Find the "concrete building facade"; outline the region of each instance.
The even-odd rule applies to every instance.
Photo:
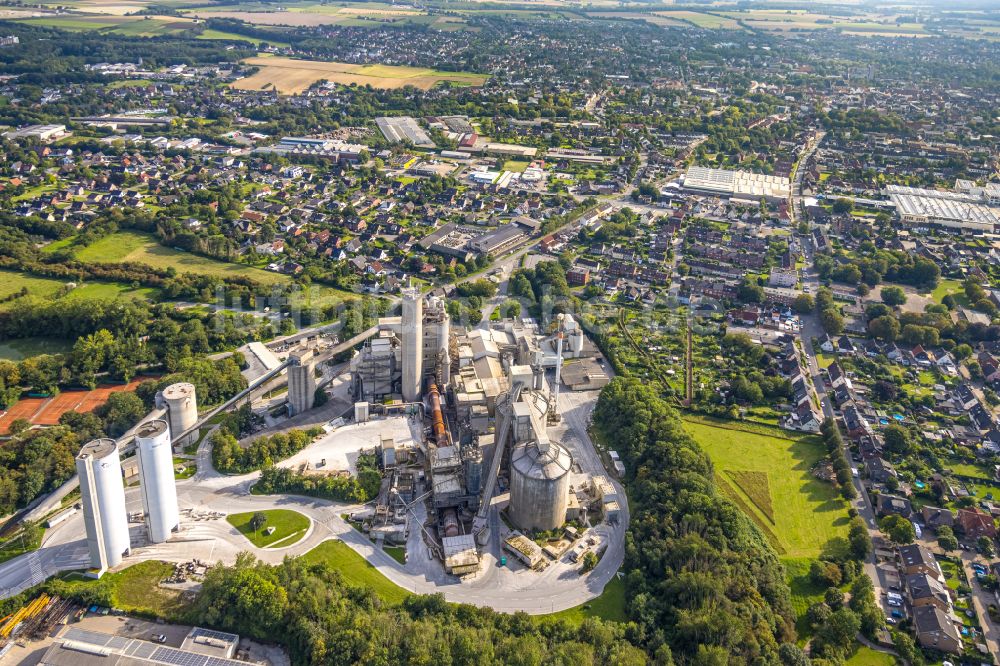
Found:
[[[296,415],[307,411],[314,406],[317,384],[315,374],[316,365],[314,351],[303,346],[289,353],[288,380],[288,403],[290,415]]]
[[[402,385],[401,390],[404,402],[419,402],[422,392],[423,366],[423,302],[419,289],[414,287],[409,287],[402,290],[402,320],[401,324],[402,346]]]

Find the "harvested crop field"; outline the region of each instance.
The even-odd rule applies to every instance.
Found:
[[[295,94],[305,90],[318,81],[324,80],[345,85],[355,84],[361,86],[369,85],[374,88],[392,89],[410,86],[427,90],[446,80],[457,85],[472,86],[481,85],[488,78],[484,75],[398,66],[368,65],[303,60],[275,57],[256,57],[247,59],[243,63],[259,67],[259,72],[232,83],[234,88],[249,90],[262,90],[272,86],[281,94]]]
[[[138,385],[150,377],[140,377],[125,385],[102,385],[93,390],[77,390],[65,391],[49,398],[27,398],[20,400],[0,416],[0,434],[5,434],[11,422],[18,419],[26,419],[35,425],[57,425],[61,415],[69,411],[86,412],[92,411],[105,403],[113,392],[134,391]]]

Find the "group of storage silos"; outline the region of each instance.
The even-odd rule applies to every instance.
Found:
[[[166,408],[166,419],[154,419],[141,424],[135,431],[135,438],[144,518],[150,543],[162,543],[179,529],[179,512],[174,475],[173,444],[184,445],[197,434],[188,432],[197,422],[197,405],[194,385],[187,383],[178,383],[165,388],[161,394]],[[91,567],[99,574],[117,565],[132,551],[119,445],[114,439],[103,438],[92,441],[83,446],[76,459]],[[184,441],[178,441],[177,435],[184,435]]]

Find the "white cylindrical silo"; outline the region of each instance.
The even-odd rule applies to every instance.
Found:
[[[162,391],[162,396],[167,406],[170,431],[175,437],[194,426],[198,420],[198,414],[195,388],[193,384],[185,382],[180,382],[167,387]],[[183,447],[197,439],[197,432],[192,432],[180,441],[175,442],[179,447]]]
[[[122,471],[117,444],[113,439],[97,439],[83,446],[75,461],[79,477],[88,545],[90,550],[92,567],[101,571],[118,565],[130,550],[130,542]]]
[[[166,421],[158,419],[142,424],[136,432],[136,441],[139,464],[140,483],[146,520],[150,538],[153,543],[165,542],[179,526],[179,512],[176,492],[171,443],[170,429]]]

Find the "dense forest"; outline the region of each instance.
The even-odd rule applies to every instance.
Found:
[[[684,431],[676,412],[657,396],[654,389],[634,379],[617,378],[603,390],[592,418],[600,437],[617,449],[630,472],[627,484],[632,515],[625,562],[630,614],[643,630],[643,643],[652,655],[674,654],[676,659],[703,664],[789,664],[802,655],[794,645],[793,615],[783,569],[773,549],[741,511],[715,491],[711,460]]]

